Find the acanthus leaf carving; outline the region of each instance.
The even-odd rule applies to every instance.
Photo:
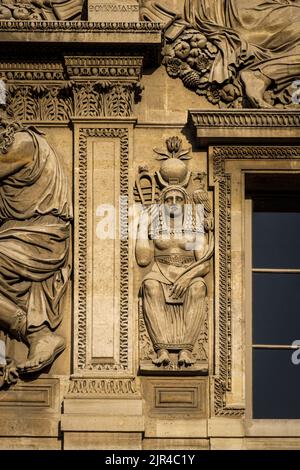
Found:
[[[16,118],[24,122],[37,121],[48,121],[67,122],[75,116],[80,117],[132,117],[134,103],[139,100],[142,89],[140,82],[142,59],[141,57],[81,56],[79,57],[65,57],[65,71],[61,63],[35,63],[27,64],[23,63],[7,62],[1,64],[1,76],[9,91],[12,109]]]

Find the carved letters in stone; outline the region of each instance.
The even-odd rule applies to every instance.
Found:
[[[42,133],[32,127],[25,127],[12,119],[3,108],[0,117],[0,158],[1,162],[0,211],[0,327],[9,343],[9,337],[24,342],[28,347],[28,358],[16,365],[9,357],[0,369],[1,385],[14,382],[19,374],[36,373],[52,363],[57,356],[65,347],[65,339],[55,332],[63,317],[63,301],[70,275],[69,252],[70,222],[71,218],[67,183],[57,154],[50,146]]]
[[[213,226],[210,202],[205,185],[205,174],[191,174],[184,161],[190,159],[188,150],[182,149],[181,139],[174,137],[166,140],[167,150],[154,149],[162,163],[160,169],[154,176],[150,175],[146,167],[140,168],[135,190],[136,198],[145,206],[140,216],[136,246],[136,259],[139,266],[144,267],[151,265],[151,271],[144,276],[140,292],[140,316],[141,334],[144,344],[144,351],[149,364],[141,364],[141,371],[175,371],[199,373],[207,373],[207,362],[201,365],[195,351],[205,338],[207,309],[207,288],[205,277],[210,269],[209,261],[213,253]],[[153,349],[156,354],[152,355],[152,366],[149,360]],[[202,346],[201,359],[206,355]]]

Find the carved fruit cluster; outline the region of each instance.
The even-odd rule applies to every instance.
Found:
[[[189,27],[172,43],[166,44],[162,51],[163,57],[163,63],[166,67],[168,75],[173,78],[180,78],[186,87],[194,91],[199,95],[205,95],[209,102],[213,104],[218,104],[222,107],[232,107],[234,102],[234,107],[238,107],[237,102],[241,97],[241,89],[235,84],[226,84],[221,87],[215,84],[210,83],[209,78],[210,71],[218,51],[217,47],[198,31]]]

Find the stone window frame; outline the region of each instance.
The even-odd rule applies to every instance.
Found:
[[[250,172],[300,172],[300,147],[282,146],[227,146],[213,146],[209,148],[209,163],[210,187],[214,188],[215,204],[216,236],[215,283],[215,343],[214,347],[215,363],[213,382],[213,392],[212,415],[236,418],[245,417],[245,436],[300,436],[300,420],[251,419],[251,370],[249,370],[249,353],[251,361],[251,350],[249,346],[249,317],[251,320],[251,300],[247,275],[246,243],[245,230],[249,221],[245,215],[245,173]]]

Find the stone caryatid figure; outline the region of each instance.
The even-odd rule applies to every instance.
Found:
[[[210,81],[220,84],[232,81],[242,68],[241,78],[245,86],[248,98],[258,107],[269,107],[270,103],[265,102],[264,93],[273,82],[277,92],[286,88],[299,78],[300,66],[300,0],[233,0],[185,0],[185,19],[193,26],[198,29],[211,41],[217,46],[219,50],[210,73]]]
[[[55,332],[63,317],[62,299],[69,279],[68,257],[70,230],[70,218],[67,185],[58,157],[41,132],[34,128],[26,128],[10,119],[5,109],[1,109],[0,114],[0,327],[6,334],[27,344],[28,348],[28,357],[24,362],[17,365],[18,372],[23,374],[37,372],[53,362],[56,357],[65,347],[65,339]]]
[[[207,192],[202,189],[189,193],[186,188],[191,180],[191,174],[180,157],[186,158],[187,151],[181,150],[181,141],[175,137],[167,140],[167,152],[159,151],[161,159],[166,158],[156,176],[157,183],[162,188],[157,204],[150,204],[140,215],[136,245],[136,261],[142,268],[152,264],[151,271],[144,277],[140,292],[145,323],[157,357],[152,360],[155,365],[168,365],[171,361],[170,354],[178,353],[177,360],[179,366],[190,366],[195,362],[192,353],[205,319],[207,287],[204,279],[210,268],[209,260],[213,251],[213,239],[207,235],[207,212],[210,211]],[[142,176],[147,176],[143,169]]]

